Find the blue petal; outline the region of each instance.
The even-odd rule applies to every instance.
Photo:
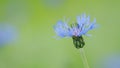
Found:
[[[56,25],[55,24],[54,29],[57,35],[61,37],[71,36],[71,32],[67,29],[69,29],[69,27],[67,23],[63,23],[62,21],[58,21]]]

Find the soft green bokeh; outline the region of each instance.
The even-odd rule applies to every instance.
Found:
[[[119,43],[120,37],[120,30],[119,32],[120,26],[120,1],[118,0],[0,0],[0,20],[1,24],[3,22],[11,24],[18,28],[19,36],[19,37],[16,43],[10,44],[7,46],[0,48],[0,68],[83,68],[83,64],[80,55],[79,50],[76,49],[73,44],[71,38],[66,38],[58,40],[54,39],[55,33],[53,29],[53,25],[59,20],[64,20],[63,17],[71,18],[72,20],[70,21],[75,21],[76,16],[81,14],[84,13],[91,16],[91,21],[95,18],[97,19],[97,23],[100,25],[99,28],[89,32],[93,36],[91,37],[84,37],[86,44],[84,48],[85,48],[86,55],[90,66],[90,68],[104,68],[101,66],[99,66],[99,62],[105,57],[111,54],[115,53],[120,52],[120,41]]]

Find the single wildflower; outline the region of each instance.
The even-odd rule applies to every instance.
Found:
[[[54,29],[57,35],[63,38],[64,37],[71,37],[73,39],[73,43],[77,49],[80,49],[81,57],[83,61],[84,66],[85,68],[89,68],[89,67],[86,56],[84,50],[84,48],[83,48],[85,44],[84,40],[82,36],[84,35],[88,36],[87,32],[90,30],[94,29],[96,26],[96,19],[93,19],[95,20],[91,22],[90,20],[90,16],[86,16],[85,14],[80,15],[82,16],[77,16],[76,22],[72,23],[74,24],[69,25],[67,20],[67,22],[65,21],[66,22],[61,21],[58,21],[56,25],[55,24]]]
[[[76,21],[76,22],[70,25],[69,26],[68,22],[58,21],[56,25],[55,24],[54,29],[57,35],[63,38],[64,37],[71,37],[73,39],[73,43],[77,49],[82,48],[83,48],[83,47],[85,44],[84,40],[82,36],[84,35],[88,36],[87,32],[90,30],[94,29],[96,26],[96,19],[93,19],[95,20],[91,22],[90,20],[90,16],[86,16],[85,14],[80,15],[82,16],[77,16]]]

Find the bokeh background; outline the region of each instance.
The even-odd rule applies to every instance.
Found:
[[[86,44],[84,48],[86,53],[87,58],[90,66],[90,68],[120,68],[120,30],[119,32],[120,26],[120,1],[118,0],[0,0],[0,24],[6,24],[10,25],[14,28],[17,35],[16,39],[11,43],[1,44],[0,47],[0,68],[84,68],[83,65],[80,55],[80,52],[74,46],[71,38],[65,38],[58,40],[53,36],[57,36],[56,35],[53,29],[54,24],[59,20],[64,20],[64,17],[69,18],[73,21],[75,21],[76,16],[81,14],[84,13],[91,16],[91,22],[95,17],[97,20],[98,25],[99,23],[99,28],[89,32],[89,34],[92,34],[92,37],[84,37]]]

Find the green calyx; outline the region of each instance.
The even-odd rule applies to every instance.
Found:
[[[83,48],[83,47],[85,44],[84,40],[82,36],[75,36],[71,37],[73,38],[73,43],[77,49],[82,48]]]

